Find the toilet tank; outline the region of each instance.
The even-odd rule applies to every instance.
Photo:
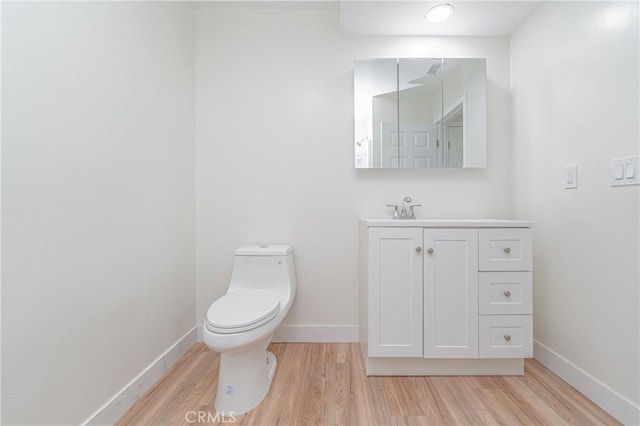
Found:
[[[292,251],[292,247],[288,245],[262,245],[258,246],[244,246],[237,249],[234,260],[234,264],[229,291],[255,289],[274,290],[279,292],[294,293],[296,282]]]

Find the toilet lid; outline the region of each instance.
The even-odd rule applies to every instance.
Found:
[[[234,333],[251,330],[269,321],[275,317],[280,309],[280,303],[279,299],[273,292],[265,290],[253,290],[251,291],[239,291],[227,294],[214,302],[210,307],[207,313],[207,322],[208,328],[212,331],[220,333]]]

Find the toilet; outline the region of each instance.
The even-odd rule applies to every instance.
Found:
[[[221,354],[215,407],[218,413],[225,416],[237,416],[245,413],[258,406],[267,394],[276,369],[276,357],[266,350],[276,330],[289,310],[296,293],[296,280],[292,250],[292,246],[284,245],[242,246],[236,250],[231,280],[226,294],[214,302],[208,310],[203,329],[203,341],[208,347]]]

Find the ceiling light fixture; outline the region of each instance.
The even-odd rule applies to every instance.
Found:
[[[454,9],[453,5],[446,3],[442,3],[434,6],[429,9],[424,16],[424,18],[433,23],[438,23],[443,22],[450,18],[453,14],[455,9]]]

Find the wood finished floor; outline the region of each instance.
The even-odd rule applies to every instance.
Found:
[[[196,414],[186,415],[191,411],[206,413],[210,424],[259,425],[443,425],[553,425],[562,424],[585,425],[619,424],[616,420],[535,360],[526,360],[524,376],[400,377],[365,377],[359,345],[354,343],[272,343],[269,348],[278,358],[278,368],[269,393],[258,408],[235,419],[217,417],[213,403],[216,391],[219,356],[200,342],[193,347],[144,397],[121,418],[117,425],[183,425],[204,423],[194,421]]]

